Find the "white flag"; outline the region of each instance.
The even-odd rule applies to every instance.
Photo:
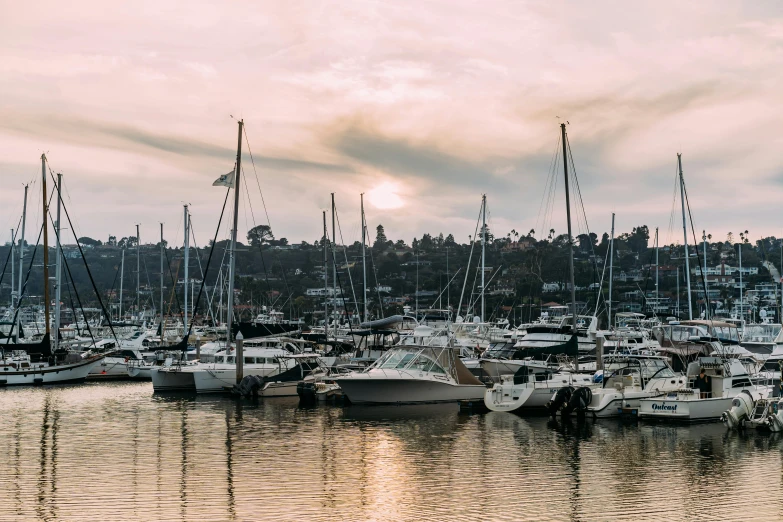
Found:
[[[213,186],[219,186],[234,187],[234,182],[235,172],[231,170],[231,172],[223,175],[213,182]]]

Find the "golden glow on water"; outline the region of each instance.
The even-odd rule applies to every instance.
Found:
[[[678,427],[601,423],[552,423],[544,419],[523,419],[510,414],[460,415],[455,405],[299,409],[297,399],[274,399],[255,405],[216,397],[153,397],[150,384],[122,383],[0,390],[0,453],[0,519],[97,520],[449,520],[768,520],[781,517],[781,438],[777,436],[727,433],[720,424]]]

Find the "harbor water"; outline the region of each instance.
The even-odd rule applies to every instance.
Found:
[[[463,414],[456,405],[334,407],[300,408],[296,398],[265,399],[257,403],[220,397],[155,396],[149,383],[88,383],[80,385],[0,390],[0,452],[0,520],[379,520],[769,520],[783,517],[782,437],[773,435],[730,433],[720,424],[677,426],[640,424],[615,421],[585,422],[522,418],[511,414]]]

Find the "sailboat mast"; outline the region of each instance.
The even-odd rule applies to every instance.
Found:
[[[705,319],[710,319],[711,311],[710,301],[707,283],[707,238],[706,231],[703,230],[703,241],[704,263],[704,275],[705,297]]]
[[[15,285],[15,243],[14,230],[12,227],[11,232],[11,250],[10,255],[11,263],[11,281],[10,304],[10,309],[12,312],[15,308],[15,295],[14,291]]]
[[[740,325],[742,325],[744,330],[744,316],[745,316],[743,304],[743,299],[744,289],[742,273],[742,246],[743,242],[741,240],[738,246],[739,248],[739,266],[740,288],[740,297],[739,301],[740,319]]]
[[[163,329],[164,307],[164,263],[165,251],[163,235],[163,223],[160,223],[160,309],[161,339],[163,339],[164,334]]]
[[[25,185],[24,192],[24,198],[21,235],[19,242],[19,275],[17,283],[17,290],[16,299],[17,307],[21,307],[22,283],[24,270],[23,266],[25,245],[24,246],[25,238],[26,212],[27,207],[28,185]],[[14,340],[17,344],[19,340],[20,320],[20,313],[16,313],[16,322],[14,330]]]
[[[609,297],[607,305],[608,323],[608,328],[611,329],[612,325],[612,297],[613,275],[613,246],[614,240],[615,218],[615,213],[612,213],[611,234],[610,246],[609,289]]]
[[[137,277],[136,300],[137,321],[141,319],[140,296],[140,235],[139,226],[137,223],[136,228],[137,232],[136,237],[137,241],[136,242],[137,271],[136,269]]]
[[[678,166],[680,182],[682,214],[683,224],[684,240],[685,266],[687,286],[688,310],[689,319],[692,319],[691,288],[689,261],[689,255],[687,235],[685,206],[684,185],[684,178],[682,168],[681,153],[677,153],[678,162]]]
[[[332,232],[331,244],[332,248],[332,259],[333,277],[332,281],[333,293],[333,297],[336,297],[337,293],[337,278],[336,274],[337,270],[336,263],[336,257],[334,254],[334,247],[336,239],[335,215],[336,211],[334,193],[331,193]]]
[[[486,195],[482,195],[482,231],[481,242],[482,246],[481,269],[481,323],[484,323],[485,319],[485,293],[484,289],[485,285],[485,258],[486,236]]]
[[[188,303],[189,283],[188,285],[189,275],[189,218],[188,205],[184,205],[183,208],[184,232],[184,251],[183,255],[184,259],[184,278],[183,283],[184,305],[183,337],[187,337],[188,327]]]
[[[239,190],[240,184],[241,162],[242,135],[243,131],[243,120],[238,121],[238,141],[237,150],[236,167],[233,186],[234,190],[234,207],[233,224],[230,251],[229,284],[227,301],[227,344],[231,342],[233,314],[234,287],[235,275],[235,266],[236,258],[235,253],[238,222]]]
[[[363,278],[363,295],[362,299],[363,303],[363,321],[368,322],[367,301],[367,286],[366,263],[366,253],[365,249],[366,237],[366,227],[363,200],[363,193],[361,193],[361,215],[362,237],[362,256]]]
[[[55,226],[56,238],[56,253],[55,296],[55,333],[54,346],[56,351],[59,346],[59,333],[61,321],[61,260],[62,254],[61,239],[61,196],[62,174],[58,172],[57,177],[57,206],[56,215],[57,217]],[[78,320],[74,313],[74,320]]]
[[[572,332],[575,336],[577,332],[577,313],[575,291],[574,262],[573,242],[570,205],[568,164],[566,126],[562,122],[561,127],[563,154],[564,177],[565,181],[565,193],[567,216],[568,244],[569,244],[569,264],[571,291],[571,299],[573,311],[572,315],[573,317]],[[575,362],[577,372],[579,369],[578,356]]]
[[[123,247],[121,251],[120,283],[119,296],[119,304],[118,321],[122,321],[122,315],[123,293],[124,268],[125,248]]]
[[[328,341],[329,315],[328,298],[328,248],[327,231],[326,212],[323,210],[323,240],[324,262],[324,310],[325,314],[324,325],[324,331],[327,343]]]
[[[43,266],[44,288],[44,301],[45,323],[45,330],[46,334],[50,334],[50,317],[49,272],[48,265],[49,261],[48,248],[48,202],[46,184],[46,158],[44,153],[41,156],[42,173],[43,213]]]
[[[655,263],[656,267],[655,278],[656,276],[655,283],[656,311],[659,303],[658,299],[659,297],[659,259],[658,236],[659,232],[658,227],[656,227],[655,236]]]

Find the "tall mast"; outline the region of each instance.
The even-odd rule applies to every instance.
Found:
[[[679,266],[676,267],[677,273],[676,279],[677,283],[677,305],[676,303],[677,311],[677,317],[679,320],[680,310],[680,289],[679,270]]]
[[[685,264],[687,287],[688,305],[689,319],[692,319],[691,288],[689,262],[689,255],[686,222],[685,204],[684,187],[684,181],[681,158],[681,153],[677,153],[680,182],[681,196],[682,213],[684,237]]]
[[[568,164],[566,128],[565,123],[561,123],[561,127],[563,154],[564,177],[565,181],[565,196],[566,202],[569,251],[569,264],[571,291],[571,297],[573,312],[572,334],[576,335],[577,331],[577,315],[575,291],[574,262],[572,229],[570,207],[569,182],[569,178],[567,164]],[[575,361],[575,369],[579,371],[578,355]]]
[[[23,266],[25,245],[24,246],[25,238],[26,212],[27,206],[28,185],[25,185],[24,194],[24,200],[22,222],[21,236],[19,240],[19,275],[17,283],[17,290],[16,299],[17,307],[21,307],[22,285],[24,270]],[[16,313],[16,322],[14,330],[14,339],[17,344],[19,339],[20,319],[20,314]]]
[[[184,305],[183,338],[188,336],[188,318],[189,286],[188,282],[189,278],[189,218],[188,205],[183,205],[184,233],[184,278],[183,283]]]
[[[325,314],[324,325],[324,331],[326,340],[328,343],[329,319],[328,292],[328,246],[327,231],[326,212],[323,210],[323,236],[324,266],[324,310]]]
[[[481,242],[482,246],[481,269],[481,323],[484,323],[485,317],[485,293],[484,289],[485,283],[485,257],[486,235],[486,195],[482,195],[482,229]]]
[[[740,287],[740,299],[739,303],[740,315],[740,325],[744,327],[743,325],[744,317],[743,298],[744,290],[742,272],[742,239],[738,245],[739,249],[739,265]]]
[[[656,267],[655,278],[656,276],[655,283],[656,311],[656,315],[658,308],[659,302],[658,297],[659,299],[659,259],[658,236],[658,227],[656,227],[655,236],[655,263]]]
[[[336,274],[337,272],[335,250],[334,252],[334,247],[336,239],[335,215],[336,211],[334,193],[331,193],[331,200],[332,222],[332,236],[331,240],[332,252],[332,257],[333,277],[332,281],[333,293],[333,297],[336,297],[337,293],[337,278]]]
[[[14,292],[15,284],[15,243],[14,230],[12,227],[11,232],[11,251],[10,255],[11,263],[11,281],[10,304],[10,309],[12,312],[15,308],[15,290]]]
[[[415,314],[417,318],[419,313],[418,307],[419,287],[419,253],[417,249],[416,254],[416,277],[415,300]]]
[[[119,294],[119,304],[118,321],[122,321],[122,315],[123,293],[124,267],[125,247],[123,247],[121,251],[120,285]]]
[[[363,193],[361,193],[361,215],[362,237],[362,256],[363,278],[363,321],[368,322],[367,301],[367,287],[366,264],[366,254],[365,250],[366,234],[366,226],[363,202]]]
[[[234,291],[235,269],[236,256],[235,255],[238,221],[239,191],[240,184],[241,162],[242,136],[243,130],[243,120],[238,121],[238,139],[236,163],[236,168],[233,185],[234,191],[234,209],[230,256],[228,299],[227,306],[228,306],[227,317],[227,343],[231,342],[231,327],[233,319],[233,309]]]
[[[705,299],[705,319],[710,319],[711,313],[711,309],[707,283],[707,238],[706,231],[703,230],[703,241],[704,263],[704,277]]]
[[[615,217],[615,213],[612,213],[611,233],[610,250],[610,258],[609,289],[608,310],[607,308],[608,318],[608,328],[611,329],[612,325],[612,296],[613,274],[613,247],[614,239]]]
[[[46,184],[46,158],[44,153],[41,156],[42,167],[43,219],[43,267],[44,289],[45,334],[50,334],[50,319],[49,272],[48,265],[49,261],[48,248],[48,202]]]
[[[141,320],[140,295],[140,237],[139,226],[137,223],[136,228],[137,232],[136,237],[137,241],[136,242],[137,271],[136,269],[137,277],[136,300],[137,320]]]
[[[57,217],[55,226],[56,238],[56,248],[55,301],[55,337],[54,346],[56,351],[59,346],[59,333],[61,321],[61,259],[62,255],[61,244],[61,196],[62,174],[58,172],[57,177],[57,206],[56,215]],[[75,313],[73,318],[76,320]]]
[[[165,251],[163,235],[163,223],[160,223],[160,309],[161,339],[162,341],[164,334],[163,330],[164,308],[164,263]]]

